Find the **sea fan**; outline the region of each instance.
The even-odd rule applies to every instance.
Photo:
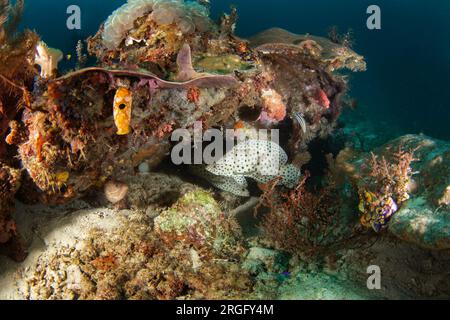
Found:
[[[9,122],[19,116],[18,107],[31,105],[31,95],[29,89],[36,73],[33,63],[35,48],[39,38],[36,34],[28,30],[21,32],[17,32],[21,19],[24,7],[24,0],[17,0],[13,6],[9,0],[0,0],[0,107],[2,116],[0,120],[0,140],[4,140],[8,127]],[[0,157],[4,157],[5,152],[4,146],[0,151]]]

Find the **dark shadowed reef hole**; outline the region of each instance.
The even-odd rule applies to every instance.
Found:
[[[243,121],[249,122],[253,122],[257,121],[260,117],[261,116],[262,108],[258,106],[251,107],[249,106],[241,106],[238,111],[239,119]]]

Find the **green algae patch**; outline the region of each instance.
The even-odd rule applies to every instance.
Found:
[[[400,238],[418,245],[426,249],[437,250],[446,250],[450,249],[450,210],[443,208],[436,210],[429,206],[425,199],[418,198],[408,202],[404,208],[395,216],[390,229],[392,233]]]
[[[236,71],[249,71],[255,68],[252,63],[242,60],[240,56],[231,54],[227,55],[215,56],[206,56],[198,59],[195,63],[195,68],[201,70],[204,72],[210,72],[220,74],[230,74]]]
[[[240,234],[238,225],[234,220],[225,216],[217,202],[209,192],[201,190],[197,190],[188,193],[181,198],[178,202],[155,219],[155,231],[167,242],[182,241],[193,245],[197,248],[209,248],[215,251],[220,252],[236,246]]]

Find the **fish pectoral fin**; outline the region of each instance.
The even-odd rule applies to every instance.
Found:
[[[245,177],[243,176],[235,176],[231,177],[236,181],[236,183],[240,185],[240,186],[247,187],[248,185],[248,183]]]

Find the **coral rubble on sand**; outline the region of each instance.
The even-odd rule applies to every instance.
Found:
[[[152,220],[143,213],[134,213],[130,211],[113,212],[103,209],[78,211],[72,214],[71,231],[81,228],[86,231],[82,239],[67,237],[68,228],[62,224],[54,228],[51,236],[46,238],[47,245],[53,249],[44,252],[35,260],[26,274],[20,294],[21,298],[34,299],[99,299],[106,300],[129,299],[137,300],[148,299],[242,299],[251,297],[252,280],[239,265],[239,260],[233,260],[233,256],[239,259],[241,253],[238,246],[230,247],[226,257],[222,251],[209,251],[205,248],[194,249],[187,243],[160,238],[158,233],[153,232]],[[96,222],[96,227],[88,227],[89,222]]]
[[[23,9],[23,0],[11,6],[8,0],[0,2],[0,253],[22,262],[20,273],[1,256],[0,296],[27,299],[163,299],[374,298],[357,285],[363,271],[359,264],[379,261],[391,269],[410,252],[425,266],[427,254],[434,257],[432,289],[413,287],[409,296],[447,296],[443,278],[450,237],[449,216],[450,185],[448,144],[420,136],[405,136],[374,150],[358,150],[346,130],[337,130],[346,99],[349,78],[344,72],[366,71],[365,59],[350,48],[348,39],[333,34],[331,39],[291,33],[281,29],[269,29],[245,41],[234,34],[237,15],[235,8],[218,23],[211,20],[205,1],[159,0],[131,0],[116,10],[87,42],[91,60],[84,55],[82,42],[77,44],[78,68],[65,72],[57,69],[63,53],[44,44],[33,31],[15,32]],[[217,138],[225,144],[230,140],[235,144],[210,163],[175,165],[170,156],[174,148],[174,133],[179,130],[195,136],[199,123],[203,131],[213,129],[234,134]],[[389,278],[388,290],[378,293],[383,297],[403,297],[407,281],[400,275]],[[280,133],[278,142],[254,133],[259,131]],[[195,140],[185,144],[190,151],[203,151]],[[421,282],[427,277],[407,265],[408,275],[416,274]],[[356,287],[345,283],[352,276]],[[396,260],[388,252],[395,247]],[[86,62],[96,60],[95,65],[85,66]]]

